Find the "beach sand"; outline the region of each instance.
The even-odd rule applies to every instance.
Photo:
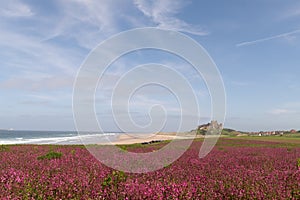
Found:
[[[192,139],[193,137],[193,135],[186,133],[178,133],[178,134],[174,132],[167,133],[163,132],[165,133],[147,134],[141,134],[131,133],[125,134],[125,133],[118,136],[118,137],[115,142],[110,143],[114,145],[119,144],[119,145],[123,144],[129,144],[142,143],[154,141],[161,141],[177,139]],[[196,138],[202,138],[202,136],[197,135]]]

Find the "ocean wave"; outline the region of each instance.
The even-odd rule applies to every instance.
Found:
[[[27,138],[23,137],[13,138],[6,138],[4,139],[0,137],[0,144],[93,144],[102,143],[106,141],[106,137],[108,137],[112,142],[114,139],[118,134],[119,133],[100,133],[96,134],[90,133],[92,134],[80,134],[82,135],[74,134],[72,135],[70,134],[62,136],[47,137],[35,138]]]

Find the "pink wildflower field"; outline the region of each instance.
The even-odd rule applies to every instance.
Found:
[[[300,144],[289,142],[258,141],[242,139],[221,139],[209,155],[202,159],[197,158],[202,140],[195,140],[189,150],[175,162],[158,171],[141,174],[126,173],[109,168],[102,164],[93,157],[84,146],[58,145],[18,145],[0,146],[0,199],[300,199]],[[162,142],[157,144],[120,146],[126,151],[141,152],[149,152],[160,148],[167,143]]]

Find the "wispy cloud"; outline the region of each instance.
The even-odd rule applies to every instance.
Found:
[[[274,109],[270,111],[269,112],[269,113],[275,115],[289,114],[296,113],[294,111],[286,109]]]
[[[157,27],[162,28],[174,30],[188,33],[196,35],[206,35],[209,33],[208,32],[200,28],[187,23],[186,22],[175,17],[175,15],[179,13],[182,8],[184,7],[184,3],[174,0],[149,1],[145,0],[135,0],[134,2],[137,8],[146,16],[152,20]]]
[[[284,103],[280,106],[269,111],[268,113],[274,115],[287,115],[296,114],[300,114],[300,102],[296,102],[298,101],[294,102],[288,102]]]
[[[8,79],[4,81],[0,82],[0,88],[3,89],[12,90],[12,89],[16,90],[33,91],[47,91],[51,90],[53,91],[63,89],[68,89],[72,87],[73,81],[74,83],[73,77],[68,77],[64,76],[60,77],[53,76],[49,76],[49,77],[40,78],[36,80],[32,79],[32,77],[22,78],[24,77],[16,77]]]
[[[54,74],[60,74],[75,75],[76,69],[80,64],[75,65],[77,60],[78,62],[78,57],[73,57],[79,53],[75,50],[64,48],[53,44],[40,42],[39,37],[34,37],[29,35],[23,34],[17,32],[6,30],[0,30],[0,36],[2,39],[0,42],[0,50],[1,48],[0,59],[1,57],[0,63],[4,69],[12,70],[12,67],[20,73],[27,73],[32,72],[32,75],[36,74],[40,76],[40,72]],[[10,41],[14,41],[13,43]]]
[[[281,11],[280,19],[283,20],[285,20],[291,18],[299,17],[300,15],[300,5],[298,0],[297,3],[291,4],[293,5],[287,4],[288,6],[283,12]]]
[[[130,12],[124,12],[130,10],[136,10],[137,6],[144,14],[149,17],[148,21],[153,21],[158,24],[158,27],[167,28],[198,34],[206,34],[174,16],[183,8],[183,3],[170,1],[158,1],[147,7],[146,2],[137,0],[133,3],[114,1],[68,0],[54,3],[56,10],[52,10],[54,15],[47,16],[44,11],[44,7],[36,7],[19,0],[10,0],[12,1],[0,3],[0,15],[4,16],[28,16],[35,15],[31,18],[26,18],[29,25],[24,26],[22,21],[13,21],[13,23],[8,19],[0,19],[0,23],[2,27],[0,34],[1,39],[0,44],[0,64],[8,70],[12,67],[25,71],[45,72],[53,75],[58,73],[70,75],[74,75],[88,51],[95,47],[99,43],[111,35],[117,33],[125,28],[134,28],[137,24],[144,25],[143,20],[139,23],[133,23],[125,17],[130,16]],[[115,15],[117,11],[121,15]],[[24,18],[19,19],[24,21]]]
[[[11,109],[10,113],[19,113],[19,109],[27,108],[23,111],[32,114],[30,105],[42,105],[44,109],[32,108],[36,113],[44,113],[50,104],[61,109],[63,105],[70,104],[73,82],[77,71],[88,52],[101,42],[116,33],[133,28],[152,26],[205,36],[207,32],[196,26],[185,22],[177,16],[184,8],[185,2],[167,0],[153,2],[123,0],[105,0],[101,1],[85,0],[46,1],[37,3],[23,0],[0,1],[0,64],[1,68],[0,89],[5,101],[1,109]],[[113,85],[128,68],[127,62],[119,63],[117,70],[109,72],[108,76],[103,80],[106,84],[101,93],[97,97],[102,105],[110,102],[109,95]],[[140,110],[155,103],[164,104],[172,113],[178,111],[165,102],[154,102],[165,96],[159,95],[158,99],[136,99],[135,103]],[[70,108],[64,108],[58,112],[70,112]],[[151,94],[156,94],[158,91],[146,91]],[[65,93],[68,97],[62,97]]]
[[[116,15],[115,13],[123,13],[126,8],[123,4],[118,1],[103,1],[81,0],[66,0],[59,3],[60,8],[63,13],[60,17],[60,19],[51,34],[47,39],[53,37],[62,36],[74,39],[80,46],[85,48],[89,50],[95,47],[100,42],[113,34],[117,33],[121,30],[120,25],[120,15]]]
[[[2,3],[0,3],[1,7],[0,10],[0,15],[4,17],[28,17],[34,15],[33,11],[31,10],[30,6],[24,3],[19,1],[20,0],[12,0],[8,1],[2,1]]]
[[[264,38],[251,41],[248,41],[236,44],[236,47],[240,47],[245,46],[253,45],[267,41],[275,39],[284,38],[286,38],[290,36],[295,34],[299,34],[300,33],[300,29],[298,29],[293,31],[280,34],[269,37]]]

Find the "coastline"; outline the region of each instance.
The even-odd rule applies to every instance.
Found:
[[[137,144],[135,143],[148,143],[154,141],[164,141],[178,139],[186,139],[203,138],[203,136],[197,135],[193,135],[189,133],[185,133],[167,132],[159,132],[161,133],[151,134],[146,134],[128,133],[124,133],[119,135],[114,142],[108,143],[110,144],[104,143],[104,144],[109,145],[109,144],[114,145]],[[104,145],[101,142],[100,145]]]

